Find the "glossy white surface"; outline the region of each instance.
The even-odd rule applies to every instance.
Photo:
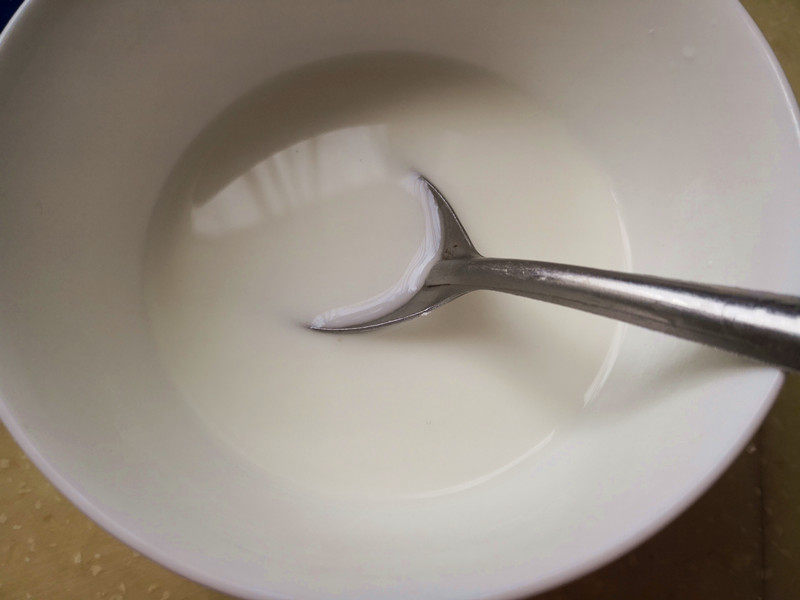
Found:
[[[687,3],[616,1],[593,4],[549,1],[532,3],[255,3],[121,2],[33,2],[4,34],[0,51],[0,318],[0,414],[22,446],[68,496],[115,535],[184,574],[242,596],[254,598],[463,598],[512,597],[554,585],[611,559],[671,518],[707,486],[741,447],[767,409],[778,373],[648,332],[628,328],[613,368],[576,426],[530,471],[515,469],[462,493],[405,501],[333,500],[286,491],[213,441],[157,363],[141,297],[141,268],[148,220],[169,173],[194,137],[230,103],[275,74],[314,61],[359,51],[418,51],[474,63],[513,81],[562,121],[609,175],[629,234],[634,270],[799,294],[800,155],[796,107],[772,55],[740,6],[723,0]],[[477,226],[467,223],[477,244],[492,254],[493,230],[480,240]]]

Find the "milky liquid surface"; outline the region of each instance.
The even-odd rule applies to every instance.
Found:
[[[584,405],[608,365],[617,326],[610,321],[568,309],[497,293],[474,292],[414,321],[364,334],[338,335],[313,332],[303,326],[325,310],[358,302],[391,287],[402,276],[423,239],[425,220],[419,203],[401,183],[412,169],[424,173],[447,197],[483,255],[549,260],[616,269],[627,268],[623,234],[609,181],[558,121],[537,106],[533,97],[488,73],[433,58],[387,55],[349,58],[312,66],[275,79],[234,104],[200,134],[174,169],[154,213],[148,243],[144,291],[154,336],[166,371],[212,433],[277,480],[323,493],[421,495],[451,492],[478,484],[509,468],[535,468],[537,454],[565,428]]]

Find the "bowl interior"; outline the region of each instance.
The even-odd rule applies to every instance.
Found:
[[[769,49],[741,7],[725,3],[637,3],[613,0],[599,5],[555,2],[428,3],[362,2],[244,3],[30,2],[4,35],[0,49],[0,303],[0,414],[28,453],[66,495],[113,533],[174,569],[201,581],[249,597],[478,598],[540,590],[609,560],[668,520],[709,484],[741,447],[767,409],[780,375],[775,370],[634,328],[626,330],[608,377],[577,423],[533,469],[518,468],[463,492],[425,499],[322,498],[285,490],[211,438],[165,375],[156,357],[141,293],[144,248],[150,213],[173,166],[204,126],[250,89],[291,68],[346,54],[381,51],[426,53],[479,65],[522,87],[565,124],[602,166],[613,182],[636,271],[800,294],[799,239],[790,223],[800,222],[800,163],[796,105]]]

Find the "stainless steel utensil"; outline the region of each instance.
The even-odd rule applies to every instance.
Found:
[[[419,176],[431,192],[438,209],[442,232],[441,259],[432,267],[422,288],[405,304],[380,318],[344,327],[311,327],[317,331],[340,332],[362,332],[421,316],[462,295],[475,290],[493,290],[571,307],[730,351],[788,369],[800,370],[800,297],[723,286],[695,283],[658,277],[529,260],[485,258],[477,252],[452,208],[443,195],[427,178]]]

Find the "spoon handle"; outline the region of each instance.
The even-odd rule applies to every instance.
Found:
[[[791,296],[724,286],[708,285],[657,277],[535,261],[486,258],[475,258],[444,260],[433,268],[427,279],[429,285],[449,284],[468,288],[493,290],[531,298],[578,309],[720,348],[792,370],[800,370],[800,298]]]

